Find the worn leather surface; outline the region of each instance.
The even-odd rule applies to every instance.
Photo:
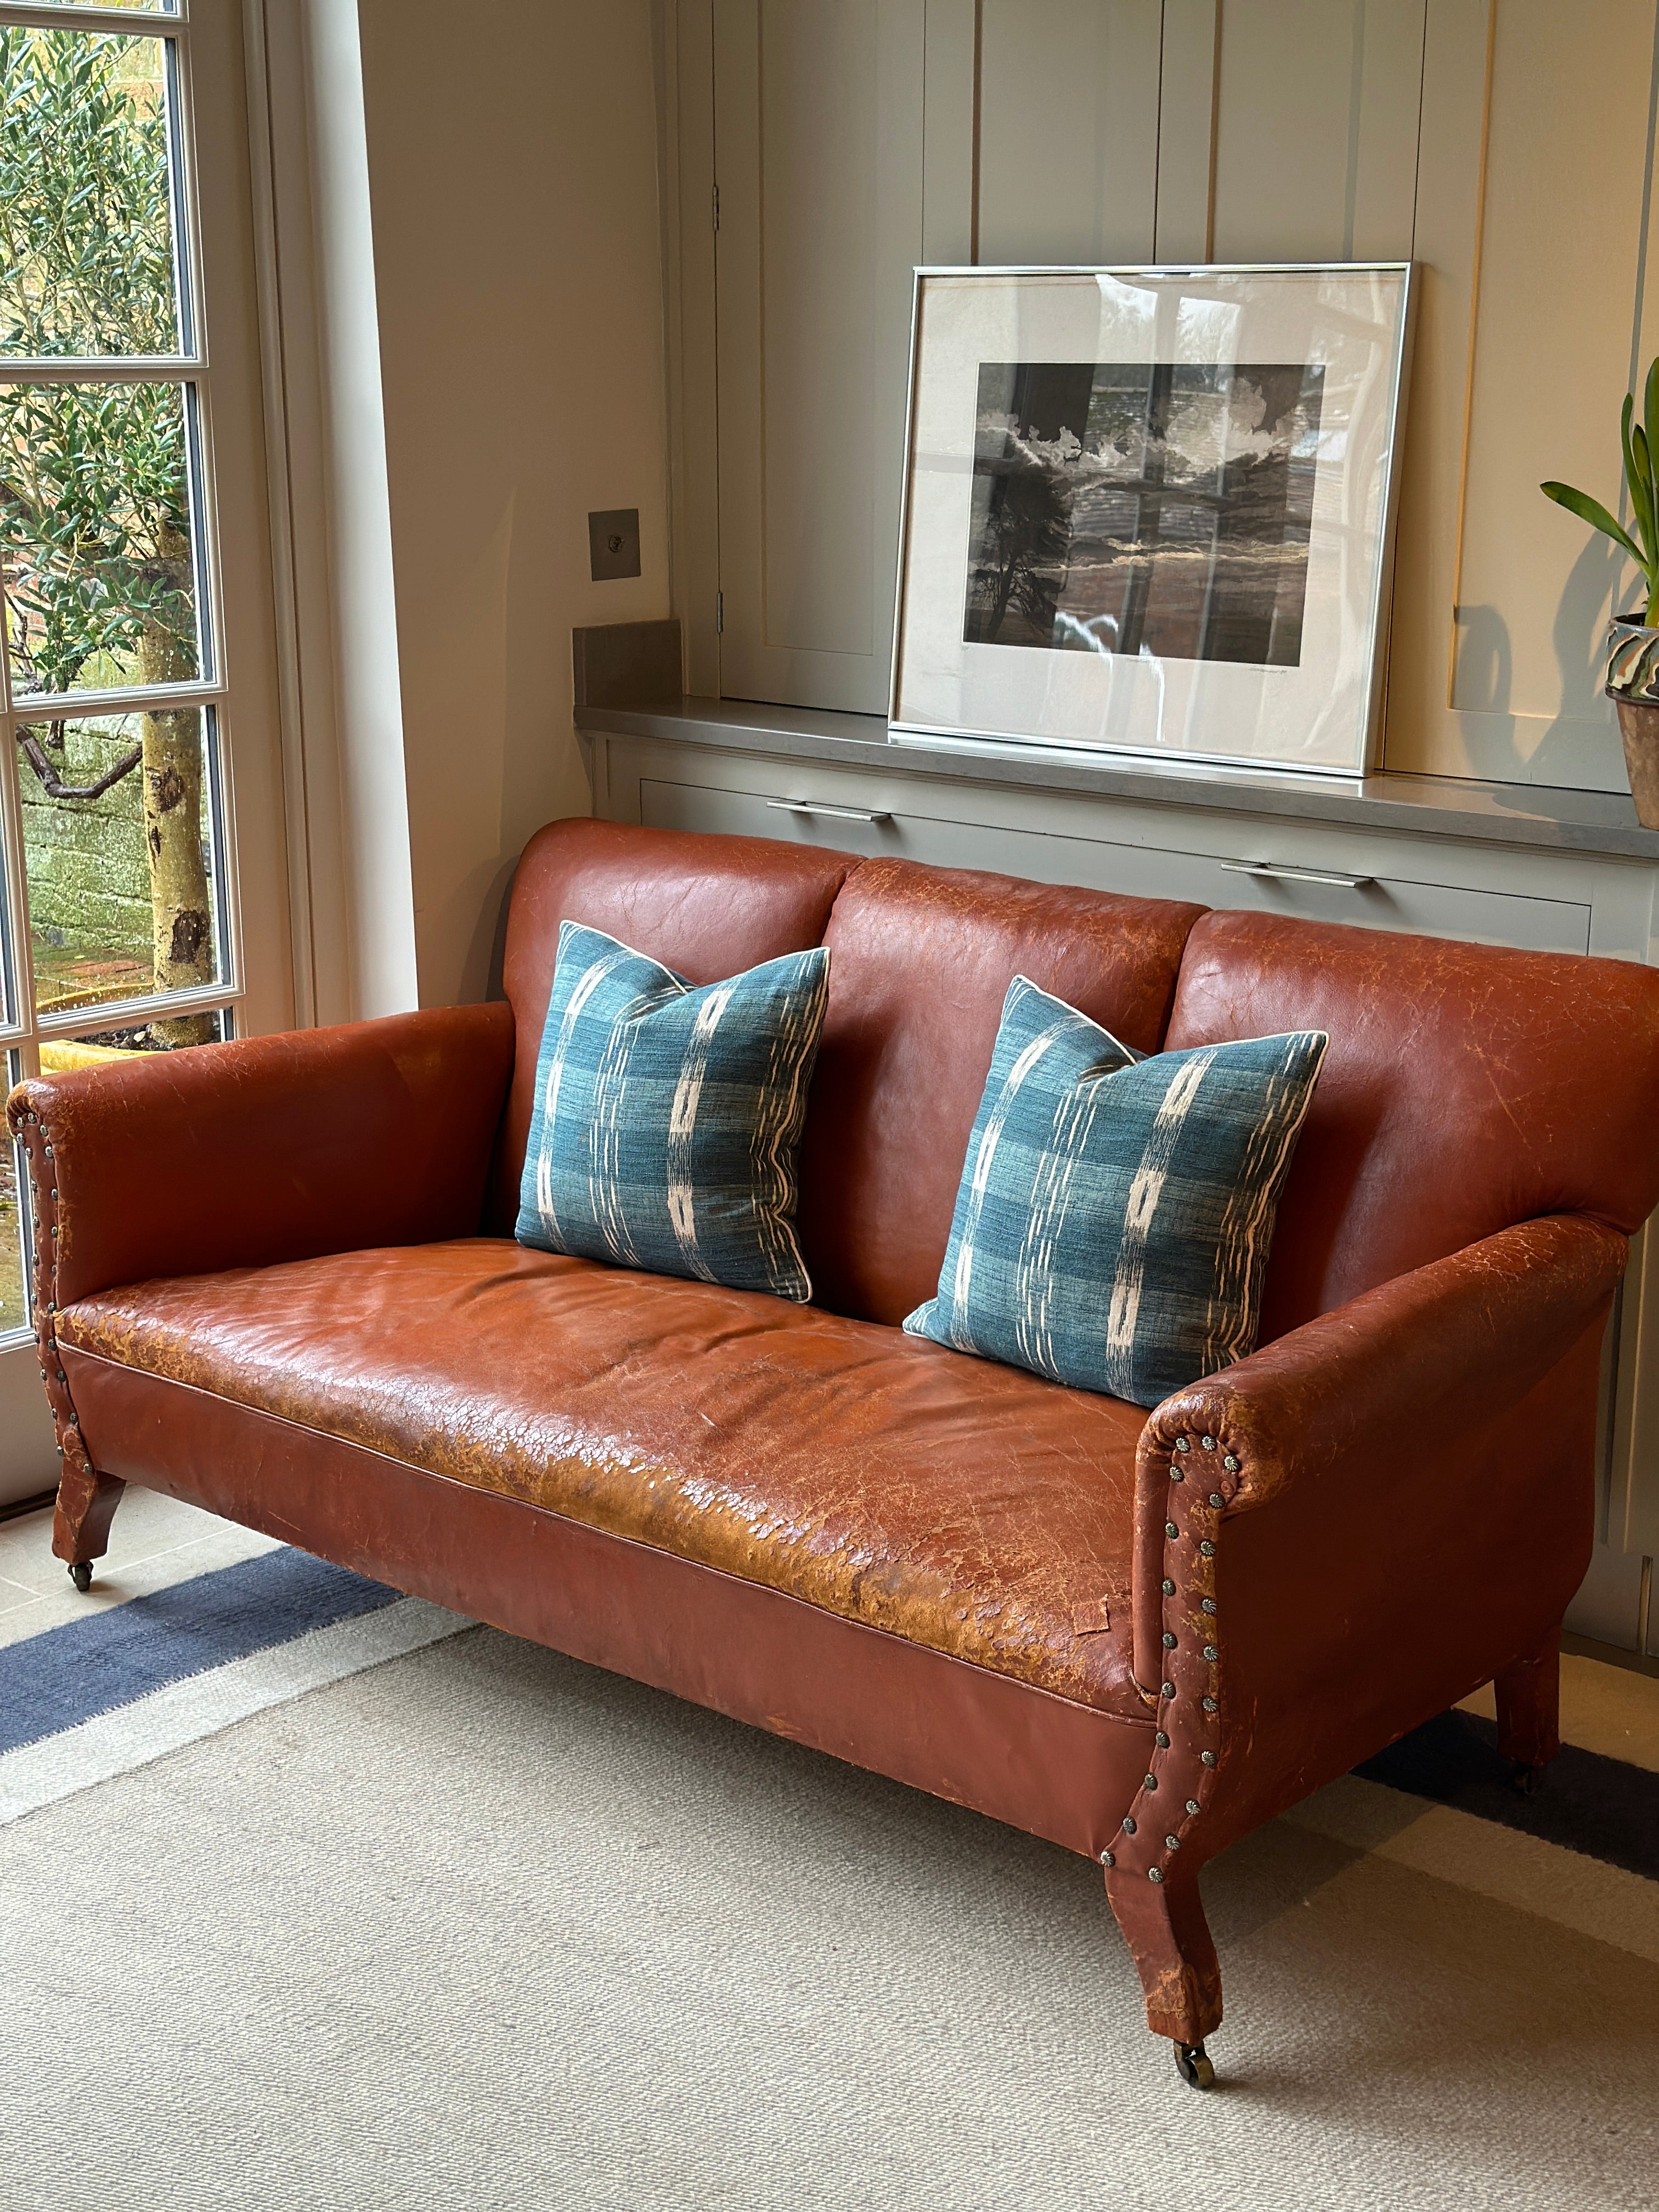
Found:
[[[1133,1682],[1128,1561],[1139,1410],[875,1327],[765,1297],[530,1251],[503,1240],[472,1239],[113,1290],[59,1314],[59,1341],[270,1412],[293,1422],[690,1559],[1100,1709],[1138,1716],[1144,1707]]]
[[[1553,956],[1239,913],[1209,913],[1192,931],[1167,1038],[1170,1048],[1299,1028],[1327,1028],[1332,1041],[1281,1200],[1262,1309],[1264,1341],[1382,1282],[1537,1215],[1582,1210],[1629,1234],[1659,1200],[1659,973],[1632,963]]]
[[[1176,1946],[1169,1913],[1216,1850],[1545,1644],[1587,1569],[1593,1536],[1593,1446],[1601,1336],[1628,1248],[1617,1231],[1580,1215],[1524,1223],[1364,1294],[1163,1404],[1149,1419],[1139,1452],[1135,1595],[1138,1673],[1158,1688],[1158,1736],[1117,1844],[1112,1895],[1145,1977],[1151,2024],[1189,2041],[1218,2018],[1219,1989],[1197,1942]],[[1549,1716],[1534,1684],[1533,1735],[1541,1740]],[[1167,1893],[1158,1911],[1141,1894],[1148,1886]]]
[[[550,823],[528,842],[514,875],[504,956],[503,986],[516,1023],[517,1048],[511,1091],[492,1162],[488,1227],[509,1235],[518,1208],[519,1188],[532,1110],[535,1066],[550,992],[561,922],[568,918],[605,932],[699,984],[718,981],[767,960],[820,943],[834,900],[854,860],[847,854],[757,838],[692,835],[574,817]]]
[[[847,1620],[775,1591],[487,1491],[447,1480],[368,1449],[143,1372],[65,1349],[96,1452],[133,1480],[309,1549],[389,1584],[991,1815],[1073,1850],[1097,1855],[1145,1762],[1151,1722],[1123,1719]]]
[[[836,1310],[895,1324],[936,1290],[960,1176],[1009,981],[1020,972],[1145,1052],[1159,1048],[1186,937],[1203,908],[882,859],[858,865],[836,897],[824,939],[831,955],[829,1006],[803,1143],[798,1231],[819,1302]]]
[[[107,1286],[158,1273],[198,1273],[393,1243],[419,1243],[471,1233],[478,1227],[489,1152],[512,1067],[513,1023],[500,1005],[424,1012],[375,1021],[152,1054],[28,1080],[12,1095],[10,1117],[28,1139],[45,1233],[39,1243],[42,1302],[64,1305]]]

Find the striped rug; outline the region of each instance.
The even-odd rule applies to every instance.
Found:
[[[0,1823],[4,1823],[210,1735],[265,1708],[454,1633],[469,1625],[458,1616],[289,1547],[276,1547],[0,1647]]]

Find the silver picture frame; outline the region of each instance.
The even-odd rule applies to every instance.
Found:
[[[915,273],[890,707],[890,740],[960,749],[1359,778],[1379,763],[1401,447],[1418,288],[1411,262],[917,268]]]

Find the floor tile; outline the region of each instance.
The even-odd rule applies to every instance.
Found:
[[[123,1499],[112,1528],[110,1551],[95,1564],[92,1587],[85,1595],[74,1589],[64,1565],[50,1553],[51,1516],[49,1511],[0,1527],[0,1536],[15,1539],[0,1552],[0,1645],[9,1644],[74,1620],[276,1547],[276,1540],[153,1493],[133,1492]],[[121,1525],[130,1506],[140,1506],[129,1527]],[[17,1531],[27,1531],[27,1546],[15,1541]]]

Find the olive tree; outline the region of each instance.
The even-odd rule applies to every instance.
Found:
[[[88,381],[0,387],[0,557],[9,602],[14,690],[20,694],[186,681],[199,672],[181,390],[166,382]],[[135,42],[18,27],[0,31],[0,345],[10,356],[58,356],[169,354],[178,351],[167,120],[156,88],[123,79]],[[151,890],[155,988],[167,990],[214,977],[212,913],[201,831],[204,769],[201,711],[195,708],[142,714],[139,745],[94,787],[62,784],[36,741],[24,744],[32,766],[54,797],[87,797],[133,770],[142,770],[143,823]],[[194,1017],[158,1025],[168,1043],[187,1043],[210,1034],[210,1018]]]

